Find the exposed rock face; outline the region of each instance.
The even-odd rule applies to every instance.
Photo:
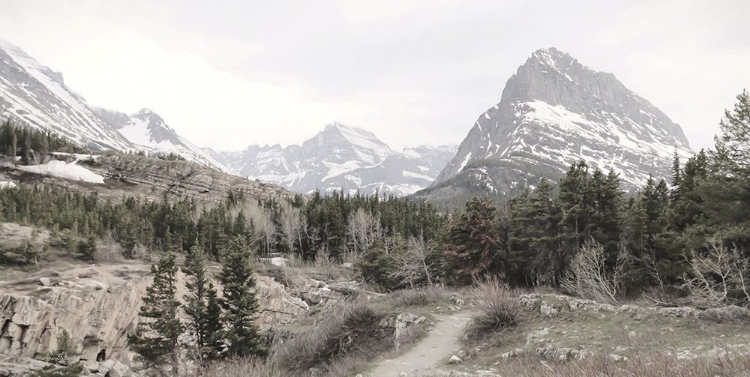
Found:
[[[70,335],[74,353],[81,355],[81,359],[93,362],[101,361],[110,358],[128,360],[126,348],[128,334],[137,324],[141,297],[149,281],[143,268],[98,266],[94,268],[82,267],[48,275],[45,281],[38,279],[0,283],[0,321],[3,325],[0,337],[0,354],[36,358],[56,350],[58,337],[64,329]]]
[[[571,56],[554,48],[537,50],[507,82],[500,102],[481,115],[459,148],[458,152],[436,179],[432,186],[417,195],[433,200],[464,194],[480,194],[485,193],[512,194],[530,185],[535,185],[542,176],[555,179],[563,175],[572,163],[584,158],[593,167],[617,172],[626,188],[644,185],[650,174],[658,179],[669,177],[671,164],[674,154],[685,157],[691,154],[688,142],[680,127],[654,106],[628,89],[611,74],[596,71],[584,66]]]
[[[105,184],[92,184],[21,172],[11,165],[0,167],[0,180],[6,180],[23,184],[43,182],[45,184],[62,186],[89,194],[93,189],[102,196],[116,201],[128,196],[138,196],[159,199],[165,195],[169,198],[192,198],[202,202],[219,202],[227,200],[230,190],[236,194],[240,192],[247,198],[267,199],[274,198],[291,198],[296,194],[277,186],[254,181],[235,175],[226,174],[204,166],[187,161],[169,161],[134,155],[115,153],[108,153],[97,157],[94,161],[87,161],[79,163],[104,178]]]
[[[43,276],[14,281],[0,281],[0,375],[9,375],[11,370],[20,376],[23,370],[43,368],[45,355],[56,351],[58,336],[65,330],[69,334],[73,352],[81,361],[100,369],[105,368],[109,369],[118,364],[130,365],[133,355],[127,350],[127,335],[135,329],[139,320],[138,315],[142,297],[151,280],[148,266],[141,264],[77,266],[61,272],[49,273]],[[300,277],[294,287],[287,287],[268,276],[257,276],[257,294],[260,310],[257,322],[263,328],[275,327],[287,324],[307,314],[312,306],[300,297],[313,295],[326,296],[326,300],[318,300],[317,304],[325,304],[331,299],[338,299],[343,295],[332,292],[324,283]],[[180,299],[187,293],[184,274],[178,273],[177,295]]]
[[[252,145],[242,152],[222,152],[206,149],[215,159],[228,166],[241,175],[262,181],[276,184],[297,192],[310,193],[315,190],[326,191],[343,191],[347,193],[380,194],[404,196],[428,186],[455,153],[455,147],[449,146],[408,148],[401,152],[393,150],[369,131],[334,122],[316,135],[299,145],[281,146],[264,146]]]

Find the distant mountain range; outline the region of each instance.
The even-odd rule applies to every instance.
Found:
[[[507,82],[499,103],[481,114],[459,147],[457,153],[428,188],[417,193],[415,197],[436,202],[482,194],[512,194],[537,183],[542,176],[555,180],[562,176],[572,164],[582,159],[586,160],[592,169],[613,170],[620,175],[621,182],[626,189],[644,185],[650,175],[657,179],[670,177],[671,163],[675,155],[685,158],[692,155],[688,142],[680,126],[649,102],[628,89],[610,73],[598,72],[586,67],[569,55],[554,48],[535,51]]]
[[[206,148],[205,150],[218,161],[244,176],[266,182],[273,183],[297,192],[308,193],[318,190],[323,192],[342,191],[346,193],[379,194],[401,196],[409,195],[430,185],[444,166],[456,153],[456,146],[422,146],[395,151],[368,131],[334,122],[313,137],[298,145],[283,147],[279,145],[265,146],[252,145],[243,151],[219,152]]]
[[[142,151],[158,153],[177,153],[189,160],[226,172],[232,172],[205,152],[182,137],[154,112],[144,109],[135,114],[129,115],[115,111],[97,108],[91,105],[83,98],[65,85],[62,74],[54,71],[38,62],[18,47],[0,39],[0,119],[10,119],[37,129],[49,130],[61,135],[82,146],[97,150]]]
[[[669,178],[673,156],[687,157],[693,154],[682,129],[652,104],[628,89],[611,74],[592,70],[569,55],[554,48],[536,50],[506,83],[500,102],[481,114],[460,146],[422,146],[395,151],[369,131],[335,122],[300,145],[250,146],[242,151],[218,151],[198,147],[182,137],[157,114],[146,108],[132,115],[94,107],[65,85],[62,75],[43,65],[14,45],[0,39],[0,120],[9,119],[34,128],[53,131],[82,146],[97,150],[142,151],[180,154],[187,159],[216,169],[279,185],[301,193],[338,190],[354,193],[407,196],[434,202],[457,202],[474,195],[511,195],[536,184],[542,176],[556,181],[572,164],[584,158],[593,168],[618,172],[625,188],[642,186],[649,177]]]

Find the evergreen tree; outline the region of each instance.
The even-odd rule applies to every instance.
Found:
[[[91,261],[95,259],[97,248],[97,244],[95,236],[92,234],[87,237],[86,242],[78,242],[78,252],[83,259]]]
[[[170,252],[161,258],[159,262],[151,267],[151,272],[153,276],[153,284],[147,288],[140,311],[140,317],[147,319],[139,323],[135,332],[127,337],[130,349],[139,354],[149,368],[164,365],[171,365],[173,375],[177,375],[177,359],[179,350],[178,337],[183,332],[183,327],[177,315],[180,304],[175,297],[176,291],[176,278],[177,268],[175,264],[175,255]]]
[[[471,283],[472,279],[491,271],[496,254],[499,250],[501,241],[497,227],[496,209],[486,197],[475,197],[466,203],[466,213],[459,218],[449,232],[451,244],[446,253],[446,258],[452,274],[456,282],[460,284],[466,284]]]
[[[228,355],[234,357],[256,357],[266,356],[268,351],[262,346],[258,327],[254,322],[259,308],[257,299],[254,290],[256,285],[252,261],[253,255],[244,238],[236,237],[222,255],[222,270],[220,274],[220,281],[223,287],[223,297],[221,304],[224,314],[222,319],[226,330],[225,338],[228,343]]]
[[[184,309],[190,320],[189,328],[192,332],[195,340],[198,358],[201,364],[217,357],[222,348],[221,339],[221,328],[220,315],[221,311],[218,307],[217,292],[206,272],[203,261],[204,257],[200,247],[196,245],[189,250],[186,258],[185,265],[182,269],[188,278],[186,285],[189,294],[184,297],[185,303]]]

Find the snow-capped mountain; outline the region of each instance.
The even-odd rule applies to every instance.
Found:
[[[455,154],[456,148],[449,146],[437,147],[423,146],[405,149],[401,152],[395,151],[368,131],[334,122],[313,137],[298,145],[283,147],[279,145],[265,146],[252,145],[240,152],[219,152],[205,148],[213,157],[239,174],[262,181],[277,184],[294,191],[308,193],[318,190],[325,191],[342,190],[347,193],[380,194],[401,196],[410,194],[429,185],[446,163]]]
[[[507,82],[499,103],[480,115],[454,157],[442,171],[430,188],[417,194],[420,198],[437,199],[466,194],[490,193],[509,194],[529,185],[533,185],[543,176],[554,179],[563,175],[572,163],[584,158],[592,168],[617,171],[624,186],[632,188],[645,184],[650,174],[657,178],[669,178],[672,159],[675,154],[685,158],[693,153],[681,128],[649,102],[628,89],[610,73],[598,72],[586,67],[569,55],[554,48],[536,50]]]
[[[55,71],[41,64],[18,47],[6,41],[0,40],[0,120],[10,119],[37,129],[48,130],[65,137],[78,144],[96,150],[143,151],[152,152],[177,153],[188,159],[227,172],[232,172],[213,159],[205,152],[180,136],[155,113],[145,110],[131,116],[114,111],[98,109],[88,104],[86,100],[65,85],[62,74]]]
[[[235,172],[217,161],[206,152],[181,136],[163,120],[160,116],[149,109],[142,109],[137,113],[130,115],[110,110],[98,108],[92,108],[93,112],[110,128],[116,130],[130,142],[136,149],[152,153],[173,153],[181,155],[188,160],[200,163],[230,174]]]

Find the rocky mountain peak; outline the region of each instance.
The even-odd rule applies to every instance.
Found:
[[[553,179],[562,175],[572,163],[584,159],[594,168],[616,171],[626,187],[636,187],[645,183],[650,175],[659,178],[668,178],[671,161],[675,153],[685,157],[691,154],[687,139],[680,127],[656,107],[624,86],[613,74],[595,71],[583,65],[570,55],[555,48],[536,50],[507,81],[500,102],[480,115],[453,159],[440,174],[432,186],[434,190],[453,193],[464,190],[455,186],[471,187],[480,194],[484,191],[509,194],[529,185],[534,185],[542,175]]]

